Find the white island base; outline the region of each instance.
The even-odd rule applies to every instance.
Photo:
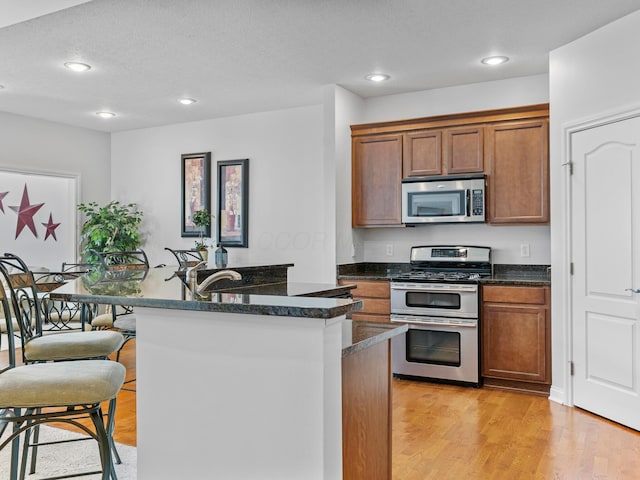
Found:
[[[341,364],[343,315],[332,319],[271,316],[136,307],[138,480],[210,479],[231,480],[330,480],[342,478]]]

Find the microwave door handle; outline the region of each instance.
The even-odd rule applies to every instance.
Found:
[[[470,189],[466,189],[466,216],[469,217],[471,216],[471,191]]]

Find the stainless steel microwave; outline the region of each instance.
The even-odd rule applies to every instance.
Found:
[[[485,222],[485,175],[470,175],[468,176],[425,177],[405,178],[402,182],[402,223],[409,224],[450,223],[473,222]]]

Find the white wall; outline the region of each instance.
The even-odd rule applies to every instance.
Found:
[[[549,226],[495,226],[470,224],[466,225],[442,225],[420,226],[413,228],[383,228],[361,229],[354,232],[355,260],[381,262],[408,262],[410,246],[434,243],[456,243],[491,246],[494,250],[493,263],[550,264]],[[377,122],[463,112],[503,108],[549,102],[548,78],[545,74],[518,78],[366,99],[364,103],[361,123]],[[341,263],[349,263],[350,254],[344,252],[345,245],[341,243],[338,258]],[[523,242],[530,244],[530,257],[520,257],[520,246]],[[345,162],[347,152],[341,152],[336,162]],[[393,256],[386,256],[386,245],[392,245]]]
[[[364,104],[364,99],[341,87],[335,86],[335,120],[334,124],[335,134],[335,146],[334,150],[336,197],[335,218],[336,226],[336,264],[352,263],[358,259],[351,255],[357,250],[363,250],[354,246],[359,242],[358,232],[351,227],[351,137],[350,124],[362,123]]]
[[[79,202],[95,201],[102,203],[109,200],[110,190],[109,176],[110,168],[110,136],[106,133],[89,130],[7,113],[0,111],[0,169],[15,170],[77,177],[79,185]],[[45,265],[52,269],[61,267],[56,261],[57,265]],[[6,251],[7,246],[2,246],[2,252]],[[71,262],[73,257],[65,260]],[[30,259],[25,258],[28,264]]]
[[[492,262],[500,264],[549,264],[550,254],[549,227],[511,226],[491,226],[484,224],[446,224],[442,225],[428,225],[404,228],[367,229],[362,232],[363,242],[363,257],[369,261],[394,262],[409,262],[410,248],[417,245],[469,245],[488,246],[492,248]],[[523,244],[529,244],[530,257],[521,257],[519,246]],[[387,255],[387,245],[392,245],[393,255]]]
[[[367,99],[365,104],[364,123],[414,118],[448,114],[510,107],[548,102],[548,75],[538,75],[464,85]]]
[[[216,205],[216,161],[249,158],[249,248],[229,248],[229,265],[248,263],[255,264],[295,263],[289,271],[290,280],[319,282],[335,280],[335,259],[331,252],[335,239],[325,231],[325,205],[333,192],[325,192],[324,114],[322,105],[312,106],[123,132],[112,134],[112,197],[121,201],[138,203],[144,214],[142,229],[145,239],[144,247],[152,265],[160,263],[176,264],[164,247],[191,248],[194,244],[194,238],[180,238],[181,179],[180,154],[212,151],[212,205]]]
[[[551,398],[571,403],[569,379],[566,368],[569,357],[568,343],[570,318],[568,301],[570,297],[568,267],[570,260],[568,245],[569,239],[567,226],[569,222],[567,194],[567,173],[561,165],[569,160],[565,153],[564,130],[569,124],[614,113],[621,112],[640,106],[640,91],[637,84],[640,76],[640,58],[637,53],[637,46],[640,42],[640,12],[635,12],[550,53],[550,96],[552,107],[550,134],[551,164],[551,189],[552,223],[551,234],[552,256],[552,332],[553,382]]]

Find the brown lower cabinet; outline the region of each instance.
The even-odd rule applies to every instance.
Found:
[[[550,288],[546,286],[500,286],[484,285],[482,289],[482,312],[481,325],[482,335],[481,356],[482,374],[484,385],[544,394],[548,394],[551,382],[550,339]]]
[[[379,322],[389,322],[390,310],[390,284],[388,280],[346,280],[338,279],[338,285],[355,284],[356,288],[351,290],[354,300],[363,300],[363,309],[352,313],[351,317],[353,320]]]
[[[343,480],[391,480],[391,382],[390,359],[390,341],[388,340],[343,357],[342,373]]]

